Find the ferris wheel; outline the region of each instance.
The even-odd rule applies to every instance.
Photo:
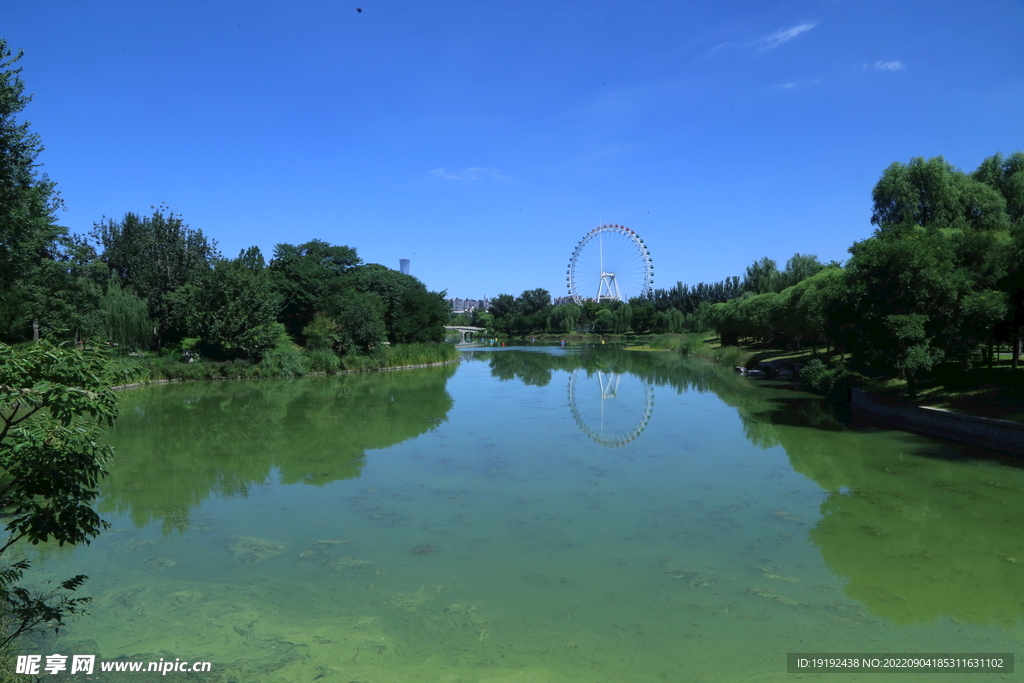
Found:
[[[573,416],[580,429],[595,442],[604,446],[615,447],[622,446],[636,439],[646,427],[651,417],[654,399],[651,384],[638,376],[611,371],[597,371],[590,373],[582,369],[577,369],[570,375],[568,389],[569,404]]]
[[[649,251],[643,240],[632,229],[616,224],[606,224],[590,230],[578,243],[573,251],[567,268],[566,279],[569,295],[578,305],[588,300],[599,302],[609,300],[627,301],[632,298],[646,296],[653,289],[653,266]]]

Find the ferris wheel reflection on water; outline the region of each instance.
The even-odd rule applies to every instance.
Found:
[[[653,408],[653,391],[650,383],[636,375],[608,370],[589,371],[578,369],[571,373],[568,386],[569,403],[574,418],[581,430],[596,442],[609,447],[621,446],[636,439],[648,424]]]

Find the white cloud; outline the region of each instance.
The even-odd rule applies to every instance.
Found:
[[[793,90],[797,88],[801,88],[814,85],[820,82],[821,78],[812,78],[810,79],[801,79],[789,82],[775,84],[773,87],[779,88],[785,90]]]
[[[759,50],[771,49],[794,38],[799,35],[816,27],[818,22],[808,22],[786,29],[781,29],[767,36],[758,39],[755,43],[763,46]]]
[[[730,47],[736,44],[732,42],[723,42],[715,47],[711,50],[705,54],[704,54],[702,58],[707,58],[714,54],[720,50]]]
[[[443,166],[432,170],[431,173],[445,179],[465,181],[475,181],[487,179],[498,179],[502,177],[497,170],[484,167],[468,167],[461,170],[448,172]]]
[[[903,64],[899,61],[884,62],[882,61],[877,61],[873,64],[875,69],[887,71],[897,71],[905,68]]]

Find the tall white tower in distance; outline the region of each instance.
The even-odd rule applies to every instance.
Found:
[[[400,259],[400,270],[402,274],[409,275],[410,273],[410,259],[406,259],[402,258],[404,259]]]

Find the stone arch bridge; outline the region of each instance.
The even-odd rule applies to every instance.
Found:
[[[445,330],[451,330],[460,332],[462,338],[460,343],[467,343],[468,337],[476,333],[485,331],[487,328],[467,326],[445,326]]]

